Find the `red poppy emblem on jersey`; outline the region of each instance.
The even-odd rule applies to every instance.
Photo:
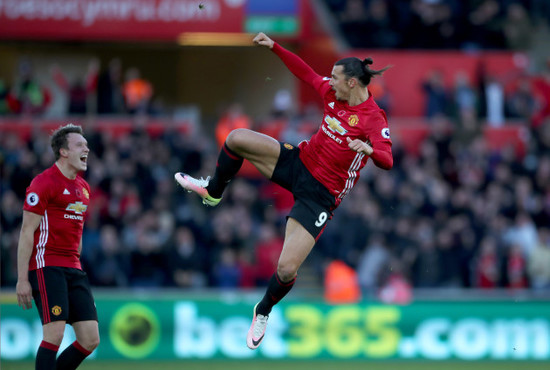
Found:
[[[357,125],[359,120],[357,115],[351,115],[348,120],[348,124],[352,127],[356,125]]]
[[[346,111],[342,110],[337,113],[339,117],[343,117],[346,113]]]

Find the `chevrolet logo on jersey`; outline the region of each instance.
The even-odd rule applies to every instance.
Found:
[[[334,118],[327,115],[324,120],[327,123],[328,127],[331,131],[339,133],[341,135],[347,134],[347,130],[342,127],[340,121]]]
[[[68,211],[72,211],[76,213],[77,214],[81,214],[87,211],[87,206],[81,202],[77,201],[77,202],[69,204],[67,208],[65,209]]]

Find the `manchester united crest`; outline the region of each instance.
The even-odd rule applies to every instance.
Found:
[[[358,116],[356,115],[350,115],[348,121],[349,126],[351,126],[352,127],[357,125],[359,121]]]
[[[55,316],[59,316],[61,314],[62,310],[60,306],[56,305],[57,306],[52,307],[52,312]]]
[[[83,193],[87,200],[88,198],[89,200],[89,191],[88,193],[87,189],[83,188],[82,191],[83,189]]]
[[[291,144],[285,143],[284,146],[286,149],[292,150],[293,148],[293,146]]]

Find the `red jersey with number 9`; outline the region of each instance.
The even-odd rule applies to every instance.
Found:
[[[48,266],[69,267],[81,269],[80,256],[78,249],[81,241],[85,216],[90,199],[90,188],[87,182],[78,175],[73,181],[63,175],[55,163],[54,165],[35,177],[26,191],[26,197],[23,209],[42,216],[42,220],[34,234],[34,243],[33,250],[29,264],[29,271]]]
[[[316,89],[323,99],[323,118],[320,128],[308,141],[304,141],[299,144],[301,160],[314,177],[324,185],[335,198],[335,205],[338,206],[342,199],[349,193],[360,177],[359,172],[366,164],[370,157],[378,167],[389,169],[393,164],[391,149],[392,144],[386,116],[383,110],[379,108],[369,91],[369,98],[364,102],[356,106],[351,106],[345,101],[337,100],[334,91],[329,84],[330,78],[321,76],[316,73],[299,57],[275,43],[273,50],[281,59],[293,74]],[[349,148],[347,140],[348,136],[352,140],[357,139],[369,143],[373,149],[373,154],[369,157],[362,153],[355,152]]]

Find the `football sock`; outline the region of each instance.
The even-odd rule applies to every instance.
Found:
[[[56,358],[59,346],[45,341],[42,341],[38,349],[35,362],[35,370],[56,370]]]
[[[207,189],[210,196],[214,198],[221,198],[224,190],[227,185],[233,178],[241,168],[244,159],[238,155],[229,148],[225,142],[224,145],[219,155],[215,173],[206,189]]]
[[[62,352],[57,360],[57,369],[62,370],[72,370],[76,369],[91,352],[82,347],[77,341],[75,341]]]
[[[273,306],[281,300],[292,288],[295,282],[296,277],[288,282],[282,282],[279,277],[276,271],[272,276],[268,284],[267,290],[264,296],[258,305],[255,312],[264,315],[269,315]]]

